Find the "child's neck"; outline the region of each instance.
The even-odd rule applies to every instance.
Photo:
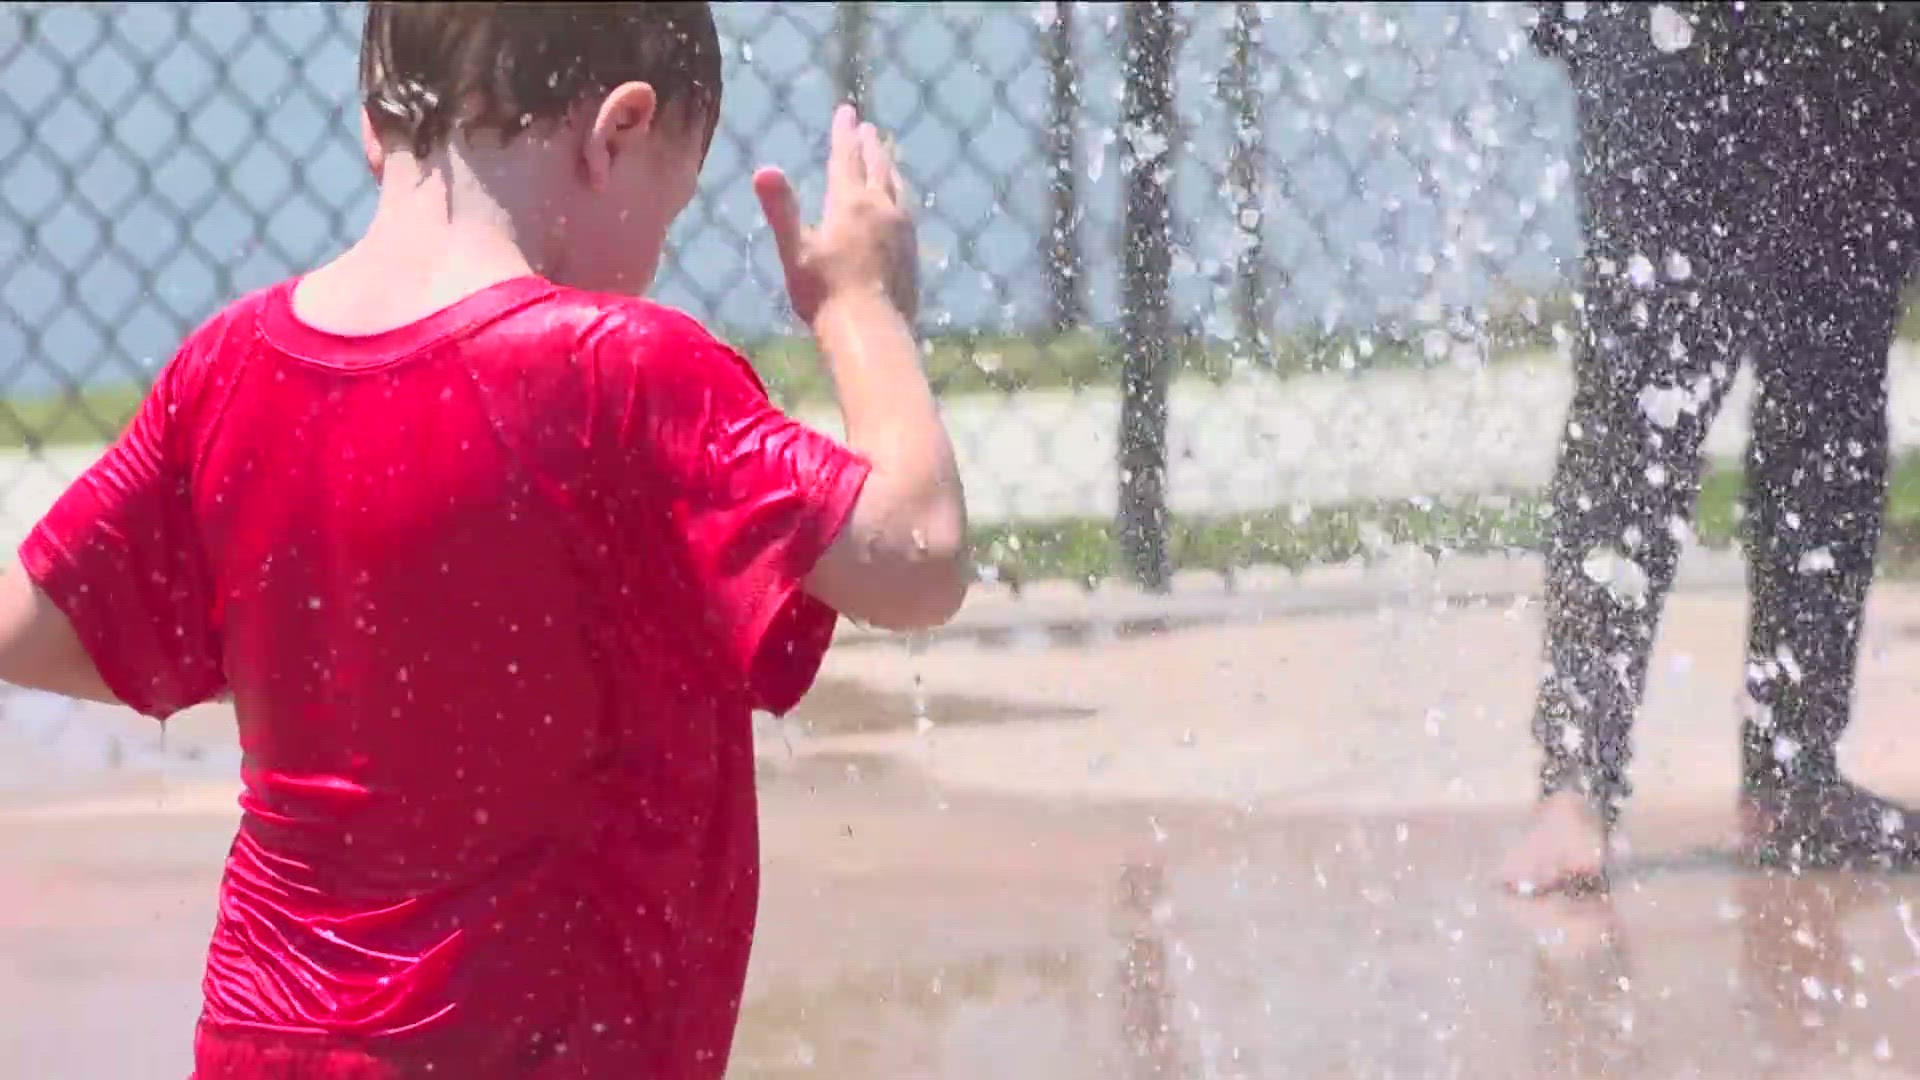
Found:
[[[520,223],[532,219],[513,203],[536,201],[524,193],[501,189],[506,185],[480,185],[466,168],[437,161],[424,166],[411,156],[397,155],[387,161],[374,218],[358,247],[373,248],[381,263],[427,279],[487,282],[544,271],[546,238]]]
[[[412,157],[398,156],[387,161],[373,218],[361,239],[338,258],[307,276],[296,302],[302,316],[341,333],[368,333],[409,323],[489,286],[525,275],[550,273],[541,238],[516,225],[516,220],[526,220],[456,171],[443,167],[423,168]]]

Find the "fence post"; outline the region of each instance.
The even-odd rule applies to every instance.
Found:
[[[834,16],[834,34],[837,46],[835,73],[836,90],[841,101],[850,102],[864,111],[868,76],[868,31],[871,19],[870,5],[864,0],[837,0]]]
[[[1259,353],[1264,336],[1271,330],[1271,294],[1264,249],[1264,104],[1258,83],[1261,24],[1260,5],[1250,0],[1236,0],[1229,40],[1229,56],[1219,89],[1233,133],[1228,169],[1228,183],[1234,205],[1235,269],[1233,304],[1238,341],[1248,357]]]
[[[1074,46],[1074,0],[1057,0],[1052,4],[1053,18],[1046,35],[1045,54],[1049,77],[1049,110],[1045,141],[1049,165],[1050,229],[1047,264],[1051,327],[1059,332],[1085,323],[1085,287],[1079,238],[1080,202],[1077,167],[1078,85]]]
[[[1172,354],[1169,288],[1171,265],[1171,153],[1176,136],[1172,76],[1175,35],[1173,4],[1164,0],[1125,4],[1126,58],[1121,131],[1125,203],[1121,328],[1122,392],[1119,450],[1118,534],[1121,552],[1135,581],[1150,592],[1165,592],[1171,584],[1166,488],[1169,384]]]

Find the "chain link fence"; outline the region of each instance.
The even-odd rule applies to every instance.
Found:
[[[1571,102],[1562,71],[1529,51],[1525,4],[1011,3],[869,4],[716,4],[728,58],[725,112],[698,202],[679,225],[659,291],[749,351],[785,405],[832,427],[826,379],[777,302],[778,276],[747,178],[764,161],[795,169],[805,198],[817,199],[826,120],[836,99],[852,96],[897,137],[920,194],[929,359],[961,452],[984,564],[1005,578],[1124,575],[1158,589],[1175,570],[1343,559],[1393,541],[1526,543],[1519,507],[1546,477],[1565,393],[1563,296],[1578,237],[1570,178]],[[12,4],[0,13],[0,454],[0,516],[17,537],[116,432],[181,335],[232,297],[322,261],[350,240],[371,210],[372,189],[357,147],[355,80],[358,4]]]

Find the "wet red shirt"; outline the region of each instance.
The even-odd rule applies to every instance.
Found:
[[[291,310],[291,282],[240,301],[196,332],[166,369],[122,440],[64,495],[21,548],[29,573],[70,616],[107,683],[125,703],[156,718],[230,691],[244,755],[241,823],[228,860],[208,962],[196,1059],[201,1080],[241,1077],[719,1077],[724,1069],[746,968],[757,897],[757,830],[750,711],[789,708],[812,682],[836,617],[798,585],[844,522],[868,471],[857,455],[775,411],[747,364],[685,316],[643,301],[571,291],[528,277],[491,287],[421,322],[383,334],[342,338],[302,323]]]

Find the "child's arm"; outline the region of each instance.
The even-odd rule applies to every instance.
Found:
[[[969,575],[964,498],[951,444],[920,366],[917,344],[900,312],[883,298],[852,295],[834,298],[823,305],[812,323],[835,379],[849,444],[874,466],[850,519],[806,580],[807,590],[851,617],[892,629],[915,629],[942,624],[952,617],[964,599]]]
[[[0,561],[0,680],[22,687],[125,706],[159,719],[207,699],[225,687],[217,632],[213,630],[211,590],[193,518],[189,483],[178,448],[180,428],[190,414],[182,388],[185,372],[220,333],[196,332],[162,373],[119,439],[60,496],[24,540],[11,567]]]
[[[824,212],[817,228],[804,227],[793,191],[778,170],[763,170],[754,181],[776,239],[796,313],[813,329],[834,378],[849,445],[873,465],[849,521],[806,579],[806,590],[850,617],[890,629],[914,629],[943,624],[960,608],[971,575],[966,548],[966,510],[953,450],[925,376],[911,325],[916,297],[914,264],[917,251],[902,180],[890,152],[872,125],[859,123],[852,107],[844,105],[834,117]]]
[[[24,566],[17,561],[0,576],[0,681],[20,687],[118,705],[118,698],[107,687],[69,619],[47,595],[33,583]]]

